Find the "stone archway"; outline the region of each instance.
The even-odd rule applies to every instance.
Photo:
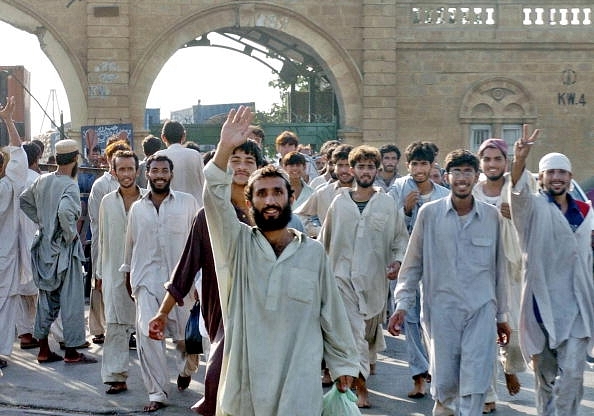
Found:
[[[327,33],[323,29],[312,24],[309,19],[286,8],[268,4],[253,3],[229,4],[205,9],[183,19],[162,32],[130,69],[130,108],[133,124],[142,125],[145,105],[153,83],[163,65],[180,46],[201,34],[230,27],[264,27],[272,32],[279,31],[295,40],[312,47],[333,85],[337,98],[339,115],[341,122],[340,128],[358,130],[361,123],[362,112],[361,93],[362,77],[348,53]]]
[[[40,46],[58,73],[64,86],[68,101],[73,126],[86,124],[87,116],[86,86],[87,82],[86,71],[74,52],[68,48],[68,43],[52,25],[52,24],[42,17],[33,9],[21,4],[9,4],[0,0],[0,14],[2,20],[18,29],[23,30],[34,35],[38,38]]]

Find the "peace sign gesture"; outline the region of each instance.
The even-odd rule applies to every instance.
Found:
[[[535,129],[529,137],[528,134],[528,125],[524,123],[522,137],[516,142],[514,146],[515,153],[515,158],[518,159],[525,160],[528,155],[530,151],[530,148],[536,141],[540,132],[540,129]]]

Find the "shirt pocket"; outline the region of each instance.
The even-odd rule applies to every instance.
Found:
[[[474,237],[471,239],[470,252],[468,253],[469,257],[473,264],[488,267],[491,263],[491,259],[493,251],[493,245],[495,242],[493,238],[485,237]]]
[[[290,276],[287,287],[288,293],[288,297],[293,300],[300,302],[300,303],[311,304],[314,298],[314,282],[311,281],[303,276],[305,270],[303,269],[291,268],[289,275]]]
[[[372,229],[379,232],[384,231],[389,218],[388,215],[377,213],[372,213],[371,215],[370,213],[369,223]]]

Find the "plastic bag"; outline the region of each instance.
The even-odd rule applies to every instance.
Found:
[[[199,354],[203,353],[202,341],[202,337],[200,333],[199,327],[200,313],[200,305],[199,301],[196,301],[190,312],[190,315],[186,324],[185,333],[185,346],[187,354]]]
[[[323,396],[323,407],[322,416],[361,416],[360,410],[357,406],[357,396],[349,388],[345,393],[339,392],[335,383],[332,388]]]

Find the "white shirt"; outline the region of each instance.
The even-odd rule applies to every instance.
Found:
[[[134,295],[139,286],[143,286],[160,300],[165,294],[164,284],[169,278],[183,251],[193,218],[198,209],[198,203],[192,195],[182,192],[170,191],[169,195],[162,201],[158,212],[150,198],[150,192],[145,195],[131,206],[128,216],[128,225],[126,233],[124,264],[119,269],[123,272],[130,272],[132,290]]]
[[[203,206],[203,198],[202,196],[204,184],[203,163],[202,155],[195,150],[187,148],[178,143],[173,143],[166,149],[161,150],[155,153],[157,155],[164,155],[173,161],[173,178],[171,182],[171,189],[188,193],[194,196],[197,201],[200,208]]]

